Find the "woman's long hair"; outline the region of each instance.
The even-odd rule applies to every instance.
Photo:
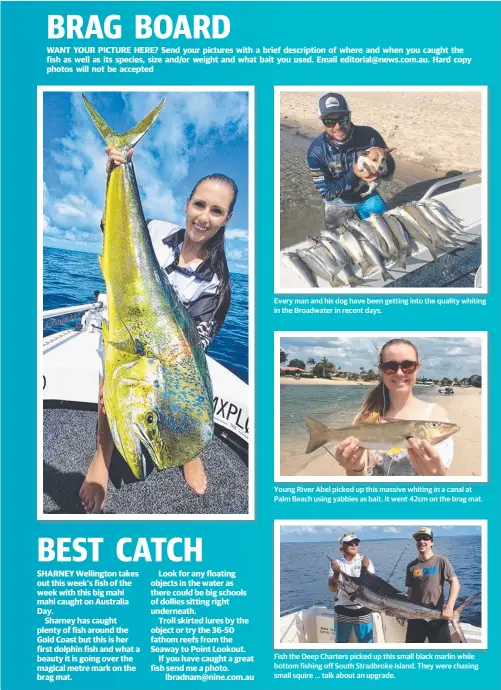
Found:
[[[224,246],[226,225],[223,225],[214,236],[207,241],[205,247],[208,252],[208,259],[212,269],[219,279],[220,283],[218,291],[218,300],[214,313],[214,317],[216,324],[214,332],[214,336],[218,333],[224,321],[230,306],[231,296],[231,287],[230,276]],[[238,194],[238,187],[233,179],[221,173],[213,173],[202,178],[196,183],[188,199],[188,203],[191,200],[199,185],[206,181],[215,181],[223,183],[230,187],[233,193],[233,197],[229,209],[229,213],[232,213]]]
[[[354,424],[369,423],[380,423],[384,418],[390,402],[389,391],[383,380],[373,389],[369,392],[364,401],[361,409],[355,420]],[[420,361],[417,348],[411,341],[401,338],[397,338],[389,341],[384,344],[379,353],[378,367],[382,367],[384,352],[386,348],[394,345],[407,345],[413,348],[416,354],[416,361]]]

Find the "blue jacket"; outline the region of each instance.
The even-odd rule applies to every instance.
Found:
[[[369,197],[362,198],[359,194],[367,188],[364,182],[353,173],[353,167],[360,152],[374,146],[387,148],[383,138],[376,130],[368,126],[352,125],[353,129],[351,140],[344,145],[338,146],[324,133],[313,141],[308,150],[307,159],[311,172],[314,186],[325,201],[337,199],[350,203],[358,203]],[[392,157],[388,155],[387,160],[388,171],[385,177],[391,176],[395,169],[395,163]]]

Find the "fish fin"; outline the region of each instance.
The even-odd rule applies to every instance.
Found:
[[[393,281],[393,276],[384,268],[381,272],[382,276],[385,281]]]
[[[324,424],[310,417],[306,417],[304,420],[310,435],[310,439],[307,447],[305,451],[305,455],[311,453],[325,444],[328,440],[328,427]]]
[[[460,643],[467,643],[467,640],[460,626],[459,622],[453,619],[450,621],[456,632],[458,636]]]
[[[394,453],[398,452],[405,449],[404,448],[403,446],[398,446],[393,448],[386,452],[390,453]]]
[[[166,100],[164,97],[157,106],[137,124],[125,133],[119,134],[110,127],[101,116],[86,97],[82,95],[83,100],[93,122],[108,146],[113,146],[118,149],[126,152],[135,146],[146,133],[154,123],[164,106]]]

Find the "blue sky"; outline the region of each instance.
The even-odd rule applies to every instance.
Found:
[[[342,337],[291,337],[281,338],[280,348],[289,354],[289,360],[296,358],[305,361],[312,356],[317,362],[325,357],[339,368],[347,371],[358,372],[360,367],[377,369],[379,349],[388,341],[390,337],[353,337]],[[481,374],[481,340],[477,337],[442,337],[413,337],[409,338],[417,347],[421,363],[419,377],[438,379],[445,377],[461,379],[476,374]],[[399,337],[397,333],[391,337]]]
[[[379,525],[375,526],[357,525],[300,525],[280,526],[280,541],[285,542],[331,542],[338,545],[340,537],[347,532],[354,532],[362,541],[386,539],[411,539],[413,533],[422,527],[431,527],[435,538],[451,538],[470,535],[481,536],[481,530],[480,526],[460,525],[428,525],[424,522],[410,525]]]
[[[248,98],[245,92],[90,92],[85,94],[112,128],[120,132],[126,131],[145,115],[166,95],[167,101],[158,121],[138,145],[133,156],[145,217],[171,221],[184,226],[184,203],[197,180],[210,173],[219,172],[234,178],[239,189],[238,200],[226,233],[226,250],[230,271],[246,273],[248,264]],[[99,225],[103,208],[106,178],[104,144],[84,107],[80,92],[46,92],[44,96],[44,128],[43,149],[44,179],[44,246],[99,253],[101,249],[101,233]]]

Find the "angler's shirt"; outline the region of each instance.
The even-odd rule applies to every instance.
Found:
[[[344,556],[336,559],[340,564],[341,572],[340,579],[342,583],[342,572],[353,577],[360,577],[362,570],[362,557],[358,553],[351,561],[347,561]],[[347,613],[353,612],[354,615],[358,615],[358,611],[362,609],[362,606],[352,601],[349,597],[349,595],[340,588],[337,593],[335,604],[336,611],[339,620],[339,613],[338,608],[342,607],[347,610]],[[371,561],[367,569],[370,573],[375,574],[375,570]],[[329,578],[333,577],[334,573],[332,566],[329,570]]]
[[[179,267],[179,258],[184,236],[185,230],[176,225],[166,221],[154,220],[148,220],[147,224],[155,253],[161,267],[165,269],[169,281],[187,310],[192,317],[196,325],[202,345],[206,350],[214,336],[217,328],[217,323],[214,317],[219,298],[220,279],[213,270],[209,259],[204,260],[196,266]]]
[[[361,198],[361,192],[367,189],[367,184],[353,173],[353,167],[360,153],[371,147],[387,148],[385,141],[379,133],[371,127],[367,126],[352,125],[352,135],[350,141],[343,145],[337,144],[327,136],[325,132],[315,139],[310,146],[307,155],[307,160],[311,173],[314,186],[325,201],[339,199],[347,203],[360,203],[371,196]],[[387,173],[382,177],[388,177],[395,171],[395,161],[389,154],[387,159]],[[378,193],[375,189],[373,194]]]
[[[454,568],[445,556],[435,554],[426,561],[416,559],[407,566],[405,586],[412,588],[411,599],[413,602],[421,604],[431,604],[440,610],[444,605],[444,582],[449,580],[455,576]]]

